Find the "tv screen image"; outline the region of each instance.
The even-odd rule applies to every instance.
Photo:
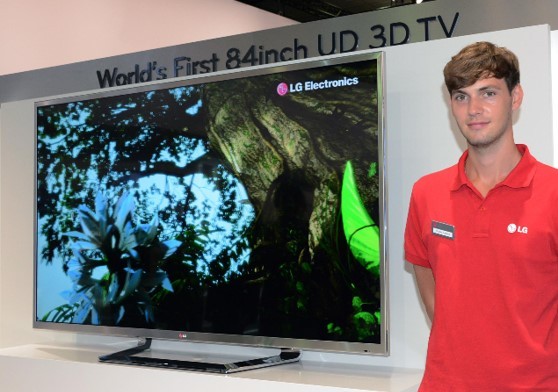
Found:
[[[36,102],[36,194],[35,327],[130,336],[387,355],[387,309],[385,239],[385,210],[382,54],[369,52],[222,72]]]

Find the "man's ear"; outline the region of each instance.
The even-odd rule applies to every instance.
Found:
[[[524,94],[522,87],[519,83],[514,88],[511,93],[512,99],[512,110],[516,110],[521,106]]]

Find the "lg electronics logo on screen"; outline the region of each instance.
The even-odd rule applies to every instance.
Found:
[[[507,228],[508,233],[512,234],[516,233],[527,234],[528,232],[528,228],[524,226],[519,226],[515,224],[512,223],[508,225]]]
[[[312,91],[350,86],[355,86],[359,84],[359,77],[345,77],[335,80],[325,80],[317,82],[311,81],[292,83],[288,84],[284,82],[279,83],[277,87],[277,91],[278,95],[283,96],[289,93]]]
[[[277,93],[281,96],[283,96],[287,94],[289,90],[289,86],[286,83],[282,82],[277,87]]]

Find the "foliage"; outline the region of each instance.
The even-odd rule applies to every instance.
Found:
[[[71,230],[74,224],[74,212],[80,205],[91,203],[100,188],[109,199],[116,198],[126,188],[137,189],[139,214],[149,214],[149,210],[157,209],[165,216],[174,221],[161,220],[166,224],[177,225],[182,217],[177,217],[171,211],[184,205],[172,205],[176,200],[168,189],[175,184],[187,193],[189,175],[199,172],[204,162],[213,158],[199,152],[207,150],[207,141],[200,137],[198,118],[189,108],[195,107],[199,97],[194,89],[180,93],[165,91],[120,97],[86,100],[41,108],[38,117],[37,159],[38,165],[37,197],[42,231],[45,241],[41,256],[45,262],[50,263],[61,252],[68,256],[67,239],[59,234]],[[157,184],[161,205],[146,205],[146,195],[153,192],[154,178],[165,176],[176,180],[165,182],[163,190]]]
[[[357,186],[352,163],[348,161],[344,172],[341,197],[341,210],[344,230],[348,245],[354,257],[368,270],[379,273],[380,255],[380,246],[379,229],[368,213],[360,196]]]
[[[100,275],[100,270],[70,243],[71,236],[62,234],[73,231],[76,224],[76,214],[90,223],[85,205],[92,205],[101,189],[105,200],[115,200],[125,191],[129,195],[119,203],[119,208],[130,207],[134,194],[135,218],[144,222],[156,218],[160,238],[173,238],[182,243],[175,253],[161,260],[167,276],[162,282],[168,288],[187,288],[199,291],[200,287],[227,281],[246,259],[247,242],[239,239],[250,224],[252,217],[251,205],[244,203],[239,181],[209,147],[209,143],[200,123],[199,91],[193,87],[125,96],[87,100],[41,108],[38,116],[37,199],[40,262],[50,265],[53,261],[62,262],[69,277],[79,271],[82,282],[94,276],[98,284],[85,282],[91,294],[97,289],[98,307],[108,309],[107,303],[118,301],[117,294],[128,298],[139,280],[140,274],[137,265],[116,273]],[[163,312],[169,290],[152,290],[155,307]],[[67,304],[58,309],[57,317],[67,314],[85,314],[81,308],[69,311]],[[153,322],[153,312],[146,307],[143,311],[142,323]],[[113,309],[112,315],[107,315],[113,324],[121,315]],[[154,285],[162,276],[160,271],[148,280]],[[66,292],[66,299],[75,305],[77,299]],[[135,250],[128,246],[126,250],[133,260]],[[105,293],[98,290],[98,285],[112,290]],[[113,254],[107,254],[112,269]],[[151,238],[153,233],[147,232],[141,235]],[[89,317],[85,322],[97,322]],[[74,295],[82,295],[83,288]]]
[[[105,325],[117,325],[130,318],[141,319],[146,326],[155,322],[151,297],[158,288],[173,292],[173,288],[166,273],[161,267],[162,262],[174,253],[181,243],[175,240],[160,241],[158,237],[158,219],[156,215],[149,224],[135,225],[133,221],[134,203],[132,196],[128,193],[123,194],[111,211],[108,201],[100,192],[95,199],[95,212],[83,204],[78,208],[77,215],[82,231],[75,231],[65,234],[75,239],[72,246],[73,256],[65,265],[66,270],[73,283],[73,289],[63,293],[69,304],[58,309],[52,314],[47,314],[47,318],[62,319],[75,323],[87,323]]]

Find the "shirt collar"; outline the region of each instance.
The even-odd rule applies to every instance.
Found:
[[[503,181],[496,186],[506,186],[512,188],[522,188],[530,186],[532,180],[536,170],[536,159],[531,155],[527,146],[522,144],[518,144],[517,147],[522,156],[519,162],[516,166]],[[465,163],[467,159],[469,151],[467,149],[461,156],[457,165],[458,172],[451,190],[455,191],[465,185],[475,189],[465,174]]]

